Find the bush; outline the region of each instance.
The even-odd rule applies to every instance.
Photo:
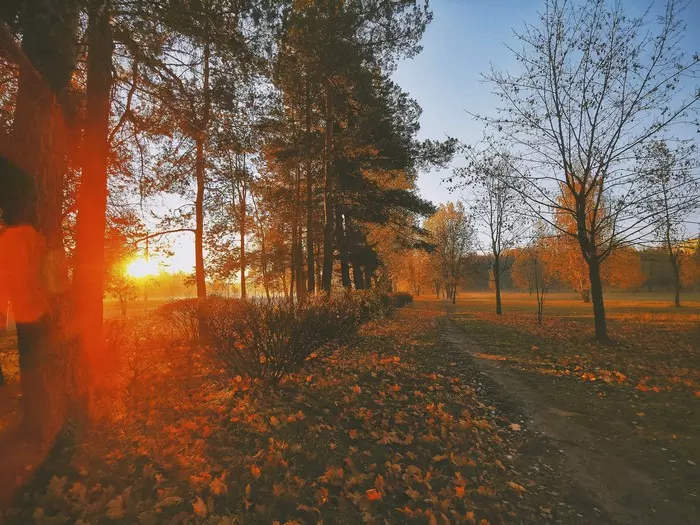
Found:
[[[389,315],[395,308],[410,303],[413,297],[407,293],[389,294],[373,290],[348,292],[330,297],[324,296],[310,297],[303,305],[287,300],[274,301],[226,299],[214,296],[204,299],[188,299],[175,301],[162,306],[157,312],[171,334],[173,341],[192,346],[204,343],[232,375],[242,375],[277,382],[284,376],[300,368],[311,359],[327,356],[337,342],[351,335],[360,324]]]
[[[409,304],[413,301],[413,297],[410,293],[404,292],[396,292],[390,295],[394,303],[397,308],[403,307]]]
[[[171,331],[171,335],[175,341],[192,346],[200,343],[202,339],[211,338],[216,339],[225,338],[230,326],[239,318],[247,307],[246,301],[235,299],[228,299],[217,296],[210,296],[202,299],[192,298],[173,301],[165,304],[158,309],[156,313],[165,320]],[[200,334],[200,328],[205,332]]]
[[[228,325],[228,329],[218,332],[225,337],[212,338],[212,349],[225,364],[230,372],[277,382],[285,375],[301,367],[309,359],[327,355],[332,349],[332,343],[351,334],[360,322],[360,311],[356,303],[320,298],[313,298],[301,305],[286,300],[269,302],[260,300],[252,300],[239,318]]]

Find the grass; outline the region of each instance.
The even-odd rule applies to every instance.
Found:
[[[673,308],[669,298],[648,294],[609,294],[606,300],[606,309],[612,343],[603,345],[594,342],[591,304],[585,304],[568,294],[554,294],[546,300],[544,325],[537,325],[535,299],[525,294],[504,294],[504,316],[493,314],[493,294],[464,294],[454,309],[454,318],[480,347],[483,358],[493,359],[512,370],[545,397],[546,401],[594,430],[606,447],[648,472],[678,497],[697,502],[698,492],[697,459],[700,455],[700,419],[697,412],[700,394],[700,296],[686,296],[683,308]]]

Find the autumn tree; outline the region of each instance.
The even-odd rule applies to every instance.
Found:
[[[639,213],[639,204],[645,197],[640,191],[641,174],[634,168],[633,153],[649,142],[682,130],[674,125],[695,118],[700,92],[683,82],[683,78],[698,73],[700,56],[685,54],[680,46],[685,26],[682,22],[682,1],[668,0],[660,16],[655,20],[652,9],[637,17],[627,15],[622,4],[598,0],[587,2],[547,0],[536,25],[529,25],[517,35],[521,48],[512,48],[521,69],[518,73],[493,71],[485,77],[494,85],[502,104],[497,117],[482,119],[511,145],[530,166],[519,173],[520,191],[533,214],[553,225],[552,210],[568,214],[576,227],[575,232],[561,231],[576,241],[587,266],[591,286],[596,338],[602,341],[608,339],[600,265],[616,248],[649,235],[661,216],[659,209]],[[610,213],[603,213],[603,204],[609,206]]]
[[[464,206],[460,201],[456,204],[450,202],[440,206],[437,212],[426,220],[425,227],[430,234],[430,238],[436,247],[436,253],[448,299],[455,303],[458,285],[464,276],[469,255],[473,251],[476,238],[475,230]]]
[[[675,151],[670,150],[666,142],[656,141],[645,146],[640,153],[639,168],[642,175],[647,197],[642,204],[642,209],[648,213],[658,213],[659,217],[654,230],[655,239],[662,245],[673,271],[674,281],[674,306],[681,307],[680,296],[682,284],[682,267],[684,243],[687,239],[686,225],[691,215],[697,211],[700,204],[700,184],[693,174],[693,169],[698,164],[694,158],[695,146],[681,146]]]

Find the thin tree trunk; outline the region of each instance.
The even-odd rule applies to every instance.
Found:
[[[594,255],[589,263],[589,273],[591,285],[591,297],[593,305],[595,332],[595,338],[599,341],[608,341],[607,329],[603,295],[602,282],[600,272],[600,264],[595,255]]]
[[[681,307],[680,297],[681,287],[681,278],[680,267],[677,255],[673,253],[672,248],[669,251],[669,258],[672,265],[674,276],[674,307]]]
[[[297,300],[302,304],[306,299],[306,288],[304,280],[303,252],[302,247],[301,216],[301,212],[302,208],[301,204],[302,200],[301,195],[301,169],[297,165],[295,181],[295,197],[294,226],[295,230],[293,246],[293,254],[295,261],[295,273]]]
[[[493,269],[495,290],[496,294],[496,311],[497,315],[502,315],[501,291],[500,284],[501,271],[500,268],[500,261],[498,257],[495,257],[494,262]]]
[[[210,47],[208,30],[205,30],[205,38],[203,54],[203,84],[202,88],[203,100],[202,115],[198,125],[196,140],[196,157],[195,161],[196,189],[195,212],[195,278],[198,298],[206,298],[206,282],[203,251],[204,223],[204,202],[206,162],[204,149],[208,130],[210,114]]]
[[[80,362],[83,367],[79,401],[84,416],[90,411],[93,380],[104,373],[97,368],[107,358],[103,354],[103,305],[105,263],[104,259],[107,195],[107,175],[110,98],[112,82],[112,61],[113,45],[110,23],[110,0],[93,0],[90,5],[88,22],[87,99],[83,154],[83,167],[78,199],[78,210],[76,228],[76,256],[75,279],[78,301],[78,314],[80,321]]]
[[[335,220],[336,230],[336,242],[338,247],[341,270],[341,276],[342,284],[345,289],[351,289],[351,283],[349,265],[344,227],[343,222],[343,216],[340,210],[336,209],[336,216]]]
[[[356,290],[363,290],[365,287],[363,275],[362,266],[356,258],[352,260],[353,277],[354,285]]]
[[[245,243],[246,231],[246,206],[247,190],[245,181],[239,181],[239,224],[240,246],[240,265],[239,269],[240,275],[240,294],[242,299],[246,299],[247,294],[246,287],[246,268],[247,264],[246,257],[246,247]]]
[[[306,146],[310,149],[305,152],[307,156],[306,165],[306,248],[307,270],[307,289],[310,294],[315,293],[316,282],[315,277],[315,262],[313,242],[314,227],[313,216],[313,185],[312,162],[310,147],[310,143]],[[311,104],[310,87],[307,80],[306,89],[306,137],[310,142],[311,132]]]
[[[332,86],[330,78],[326,80],[326,99],[325,132],[324,163],[325,174],[324,187],[324,220],[323,243],[323,261],[322,288],[326,293],[330,294],[331,289],[333,266],[333,247],[334,225],[334,198],[333,194],[334,186],[334,172],[333,131],[334,123]]]

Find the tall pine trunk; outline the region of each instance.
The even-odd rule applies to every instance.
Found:
[[[301,190],[301,169],[297,165],[295,176],[295,198],[294,221],[294,227],[296,231],[294,233],[293,254],[295,261],[295,274],[297,299],[302,304],[306,299],[306,291],[305,275],[303,261],[301,218],[302,203]]]
[[[324,189],[324,219],[323,242],[323,261],[322,288],[326,293],[330,294],[332,281],[333,261],[334,213],[335,215],[333,189],[334,191],[333,132],[334,121],[333,110],[333,102],[332,87],[330,79],[326,80],[326,104],[325,127],[324,168],[325,172]]]
[[[203,66],[203,84],[202,89],[203,101],[202,114],[199,120],[196,138],[196,152],[195,165],[196,187],[195,212],[195,279],[198,299],[206,297],[206,281],[203,250],[204,224],[204,204],[206,164],[205,153],[205,144],[207,139],[210,116],[210,47],[208,29],[204,33]]]
[[[105,361],[103,331],[103,304],[105,265],[105,239],[108,172],[110,95],[112,84],[112,61],[113,45],[110,23],[110,0],[93,0],[89,7],[87,42],[88,47],[87,68],[87,98],[83,150],[83,166],[78,199],[78,208],[76,228],[76,253],[75,282],[77,295],[78,317],[80,321],[80,362],[83,368],[80,375],[80,403],[85,416],[90,411],[93,381],[104,372],[97,368]]]
[[[311,129],[311,105],[310,88],[307,81],[306,90],[306,136],[308,141],[306,155],[307,155],[306,166],[306,249],[307,271],[307,289],[310,294],[315,293],[316,282],[315,277],[315,262],[313,240],[314,229],[313,216],[313,186],[312,163],[310,147]]]
[[[338,248],[341,268],[341,278],[342,284],[345,289],[350,289],[351,287],[349,264],[343,220],[343,215],[337,207],[335,220],[336,230],[336,240]]]
[[[246,217],[247,213],[247,188],[245,180],[239,178],[237,183],[239,203],[239,234],[240,238],[239,242],[240,254],[239,264],[240,282],[240,294],[242,299],[246,299],[247,294],[246,285],[246,270],[247,266],[246,251],[246,244],[245,240],[247,231]]]

